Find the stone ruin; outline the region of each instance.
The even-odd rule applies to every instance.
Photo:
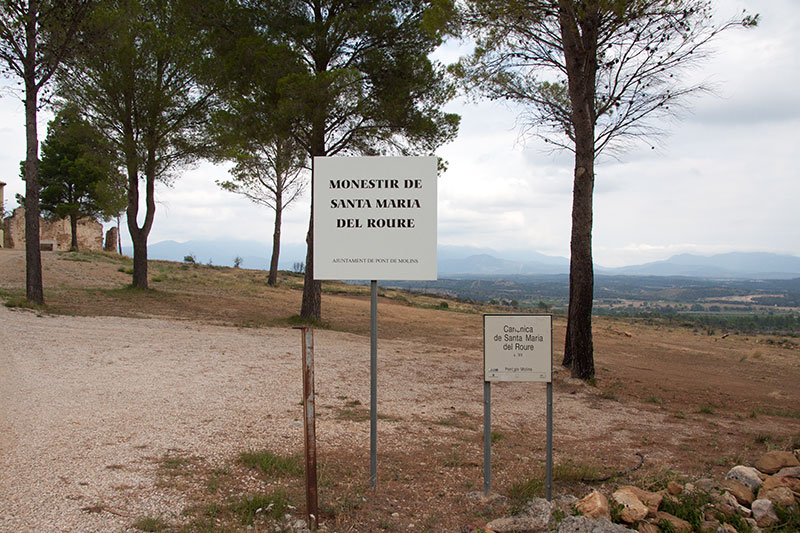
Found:
[[[40,218],[40,247],[42,251],[68,251],[71,246],[72,233],[69,219],[51,220]],[[0,247],[11,249],[25,249],[25,211],[24,207],[15,208],[11,215],[4,218],[0,217]],[[78,223],[78,246],[80,250],[95,251],[104,251],[103,226],[98,221],[91,219],[81,219]],[[118,237],[115,227],[112,241],[107,233],[106,249],[112,251],[116,249]],[[0,181],[0,205],[4,210],[4,187],[6,183]]]
[[[52,220],[40,218],[40,246],[43,251],[69,251],[72,237],[69,218]],[[13,249],[25,249],[25,207],[17,207],[11,215],[3,220],[3,247]],[[103,251],[103,228],[102,224],[92,219],[81,219],[78,223],[78,246],[81,251]]]

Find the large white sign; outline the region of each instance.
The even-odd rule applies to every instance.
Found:
[[[316,157],[314,161],[314,278],[345,280],[437,280],[437,157]]]
[[[484,381],[521,381],[552,382],[552,315],[514,314],[486,314],[484,318]]]

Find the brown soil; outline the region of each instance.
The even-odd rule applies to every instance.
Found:
[[[580,495],[599,484],[580,480],[627,471],[645,457],[642,468],[606,483],[656,485],[672,475],[690,478],[720,475],[739,462],[750,464],[767,449],[800,447],[800,350],[797,345],[762,336],[700,334],[690,329],[614,319],[594,319],[596,386],[570,379],[565,369],[556,370],[554,385],[556,492]],[[329,438],[320,444],[322,519],[334,531],[372,531],[395,530],[469,531],[511,510],[513,499],[488,506],[465,497],[482,488],[482,313],[497,310],[450,301],[448,310],[436,309],[442,298],[422,297],[381,289],[379,331],[381,343],[381,430],[378,491],[368,490],[369,454],[366,383],[321,381],[319,426],[349,430],[349,438]],[[126,290],[128,262],[111,255],[44,254],[46,313],[81,316],[152,317],[185,320],[197,325],[287,329],[300,306],[300,277],[284,274],[279,288],[267,287],[264,272],[160,262],[151,263],[152,291]],[[545,453],[545,388],[539,384],[504,383],[493,386],[494,471],[493,490],[508,495],[525,482],[542,478]],[[231,495],[253,487],[254,473],[236,465],[235,454],[222,463],[187,449],[193,469],[191,479],[179,485],[188,503],[183,526],[171,522],[168,527],[201,530],[203,510],[216,501],[206,487],[223,466],[232,472],[221,481],[221,491]],[[323,299],[324,328],[354,334],[368,347],[369,308],[367,289],[325,284]],[[24,254],[0,249],[0,296],[18,302],[24,293]],[[285,487],[296,506],[295,516],[303,516],[302,480],[284,479],[276,483]],[[555,317],[554,358],[558,368],[565,329],[564,317]],[[221,512],[217,524],[245,528]]]

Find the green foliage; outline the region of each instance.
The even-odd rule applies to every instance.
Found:
[[[81,53],[75,56],[61,72],[58,92],[66,100],[79,106],[87,120],[102,132],[109,145],[120,154],[128,188],[128,225],[133,243],[134,259],[133,285],[147,289],[146,244],[155,216],[155,184],[157,180],[168,181],[177,168],[195,162],[202,153],[206,140],[202,133],[215,92],[202,83],[205,61],[209,59],[207,38],[209,34],[201,24],[204,3],[181,0],[100,0],[85,27]],[[140,180],[145,182],[144,215],[140,218]]]
[[[568,44],[573,37],[583,40],[577,58],[590,78],[588,87],[575,86],[572,96],[587,99],[594,107],[591,119],[596,155],[607,147],[619,149],[632,140],[658,132],[655,121],[673,114],[671,106],[702,90],[704,86],[680,84],[680,75],[703,57],[698,52],[721,31],[733,27],[753,27],[759,17],[745,14],[718,25],[712,20],[710,2],[703,0],[648,0],[633,2],[609,2],[597,0],[582,3],[583,9],[568,10],[556,1],[537,2],[533,5],[502,0],[467,0],[463,15],[464,27],[476,40],[475,52],[451,69],[467,89],[488,98],[516,101],[525,106],[524,120],[542,137],[553,145],[574,150],[578,125],[571,111],[575,104],[567,88],[578,81],[567,76],[569,68],[565,55],[570,52]]]
[[[42,144],[39,177],[41,188],[40,198],[42,210],[58,218],[73,217],[77,220],[86,217],[100,217],[106,219],[117,216],[126,205],[125,185],[118,170],[116,155],[100,132],[82,117],[77,106],[73,104],[65,104],[48,126],[48,135]]]
[[[244,498],[230,506],[231,511],[238,517],[243,525],[252,525],[257,515],[265,516],[274,519],[281,519],[288,510],[290,503],[287,495],[285,491],[281,489],[277,489],[271,493],[252,495]]]
[[[516,510],[523,508],[530,500],[539,497],[544,497],[546,492],[545,477],[540,475],[532,477],[526,480],[520,481],[515,483],[509,488],[508,495],[512,503],[512,507]]]
[[[699,531],[701,523],[704,519],[703,509],[712,501],[708,493],[698,490],[691,492],[685,492],[679,495],[675,498],[669,497],[664,498],[659,509],[673,515],[686,521],[692,525],[695,531]]]
[[[727,523],[731,525],[736,529],[737,533],[753,533],[753,530],[750,524],[744,520],[744,518],[737,513],[730,514],[730,515],[722,513],[717,513],[716,518],[721,523]],[[794,532],[798,530],[790,530]]]
[[[268,450],[249,450],[239,454],[239,462],[252,468],[255,468],[268,475],[277,477],[286,476],[294,477],[302,475],[303,471],[303,467],[300,460],[296,457],[292,456],[282,456],[275,454]]]
[[[713,406],[712,406],[708,404],[704,404],[698,408],[697,413],[702,414],[706,414],[711,415],[715,414],[715,410],[714,410]]]
[[[148,516],[137,520],[132,525],[133,528],[146,532],[161,532],[169,529],[169,525],[165,521],[160,518],[152,517]]]
[[[18,297],[12,297],[8,299],[4,302],[4,306],[8,308],[18,308],[36,310],[44,310],[46,306],[38,304],[34,302],[30,302],[27,298],[22,296]]]
[[[275,83],[265,86],[264,101],[276,103],[266,107],[268,122],[276,132],[289,134],[309,156],[358,155],[413,155],[432,154],[439,146],[455,137],[459,122],[458,115],[441,111],[445,103],[454,96],[454,89],[447,81],[444,68],[432,61],[430,55],[452,28],[455,9],[453,0],[422,0],[414,2],[391,0],[366,0],[355,4],[347,0],[332,0],[324,5],[297,0],[267,0],[253,4],[251,28],[258,28],[257,35],[242,37],[249,42],[258,39],[279,43],[279,50],[289,52],[286,71],[275,74]],[[320,285],[310,282],[304,284],[302,316],[320,319]]]
[[[769,530],[780,533],[796,532],[800,531],[800,511],[795,507],[790,507],[788,508],[778,505],[774,508],[779,519],[778,523]]]

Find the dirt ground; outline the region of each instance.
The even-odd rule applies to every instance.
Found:
[[[304,515],[303,479],[293,475],[264,475],[239,463],[238,454],[249,449],[268,449],[283,456],[302,454],[299,333],[291,329],[291,318],[299,309],[301,279],[285,275],[279,288],[267,287],[261,272],[155,262],[151,266],[152,292],[129,291],[128,262],[113,257],[44,253],[46,310],[0,308],[0,531],[119,531],[144,529],[143,518],[168,531],[245,531],[248,521],[235,513],[235,502],[264,491],[285,490],[297,519]],[[545,455],[545,387],[540,384],[506,383],[493,386],[493,490],[513,498],[488,506],[467,497],[483,486],[482,413],[482,326],[481,309],[454,301],[441,310],[441,298],[419,298],[383,289],[379,305],[379,426],[378,489],[369,489],[369,305],[365,292],[330,284],[323,295],[323,328],[315,329],[321,520],[331,531],[470,531],[512,510],[519,487],[542,481]],[[669,477],[719,476],[737,463],[750,464],[767,449],[800,447],[800,349],[777,338],[704,332],[633,321],[595,319],[596,385],[574,381],[559,367],[565,324],[562,316],[555,319],[554,441],[555,493],[583,494],[604,484],[656,484]],[[0,297],[14,304],[24,295],[24,254],[0,249]],[[643,455],[643,467],[605,482],[584,481],[625,471],[637,465]],[[249,527],[267,529],[262,511]]]

